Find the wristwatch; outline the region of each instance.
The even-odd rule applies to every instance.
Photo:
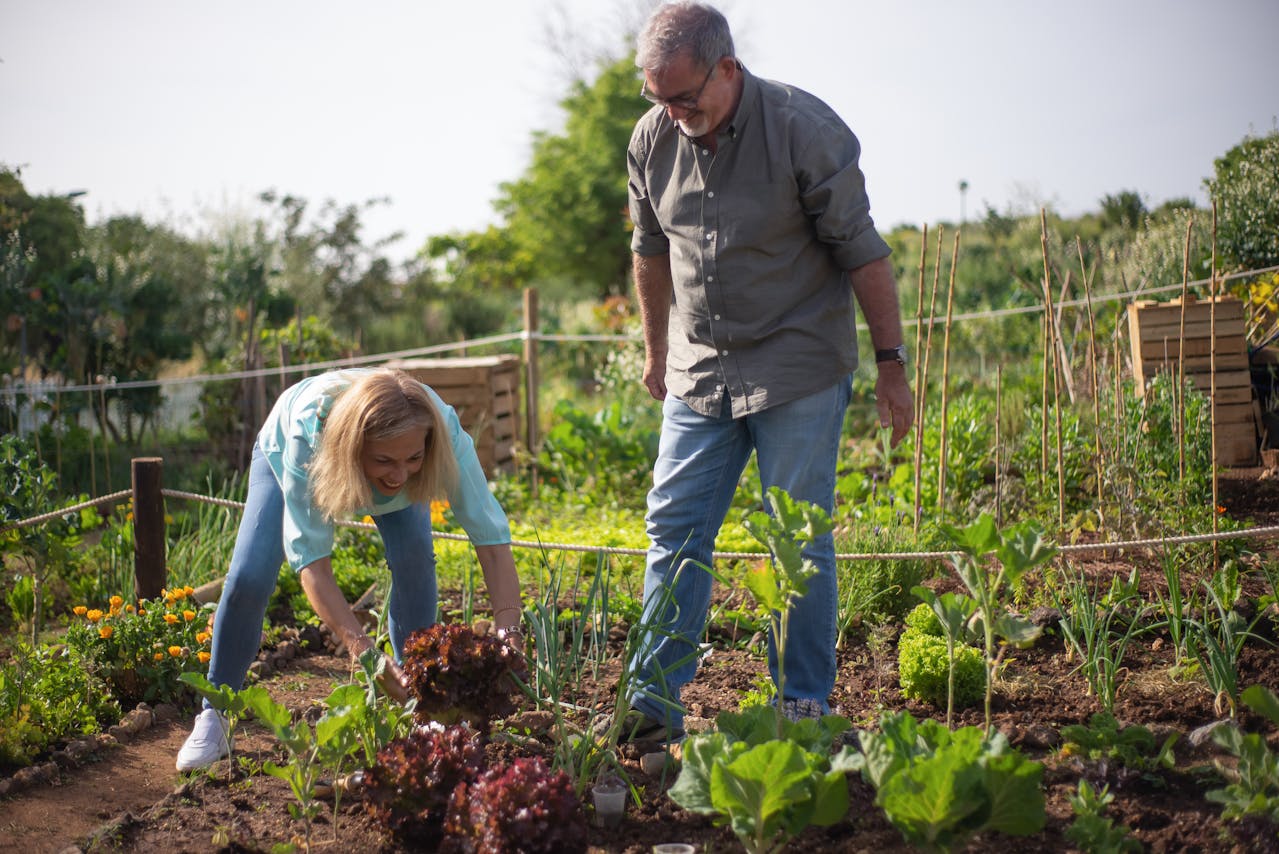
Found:
[[[875,351],[875,357],[876,363],[881,363],[893,361],[897,362],[900,366],[905,366],[907,362],[907,348],[903,345],[899,345],[895,347],[886,349],[879,349]]]

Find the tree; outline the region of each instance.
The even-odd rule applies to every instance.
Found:
[[[477,288],[503,288],[512,293],[529,284],[569,296],[584,294],[599,296],[625,293],[630,264],[625,155],[633,126],[649,105],[640,98],[632,55],[602,63],[595,81],[576,80],[561,105],[567,117],[563,133],[535,132],[532,161],[521,177],[503,185],[494,206],[504,223],[482,231],[431,238],[425,253],[443,267],[446,288],[451,282],[455,292],[474,293]]]
[[[1204,181],[1211,196],[1217,203],[1217,243],[1222,268],[1257,269],[1279,264],[1279,129],[1261,137],[1249,136],[1215,161],[1215,177]]]
[[[1139,193],[1126,189],[1114,195],[1106,195],[1101,201],[1101,220],[1104,227],[1121,229],[1127,232],[1134,232],[1139,228],[1147,211]]]

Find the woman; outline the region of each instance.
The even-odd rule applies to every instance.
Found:
[[[384,368],[333,371],[303,380],[282,393],[257,437],[252,456],[246,505],[214,623],[209,681],[239,689],[259,647],[261,626],[283,561],[300,574],[301,585],[318,616],[343,643],[354,660],[373,646],[335,582],[330,561],[336,520],[355,514],[372,516],[383,539],[392,582],[387,608],[389,632],[396,660],[388,662],[383,687],[397,701],[407,699],[399,663],[407,634],[435,621],[437,593],[429,507],[431,498],[447,494],[455,516],[475,546],[500,635],[517,634],[521,614],[520,595],[506,516],[489,490],[470,437],[463,431],[455,411],[426,386],[403,372]],[[178,771],[205,767],[228,753],[226,721],[206,703],[177,758]]]

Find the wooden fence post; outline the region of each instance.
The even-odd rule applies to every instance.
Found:
[[[166,585],[166,539],[163,495],[162,490],[162,457],[134,458],[132,464],[133,514],[135,553],[135,595],[138,601],[157,598]]]
[[[526,448],[531,457],[536,455],[539,441],[538,430],[538,388],[539,382],[537,336],[539,325],[538,314],[537,291],[532,288],[526,288],[523,293],[524,328],[523,354],[525,365],[526,405]],[[537,469],[535,464],[530,466],[530,491],[532,496],[536,497],[538,493]]]

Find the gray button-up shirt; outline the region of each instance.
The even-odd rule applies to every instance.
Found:
[[[733,417],[743,416],[826,389],[857,367],[855,321],[848,271],[888,255],[891,250],[875,230],[859,164],[860,145],[852,132],[827,104],[799,89],[756,78],[743,69],[744,83],[739,107],[726,129],[717,134],[717,153],[682,135],[660,106],[651,110],[637,122],[628,151],[630,214],[634,226],[632,250],[642,256],[669,254],[673,285],[666,378],[668,390],[702,415],[718,416],[727,393]]]

